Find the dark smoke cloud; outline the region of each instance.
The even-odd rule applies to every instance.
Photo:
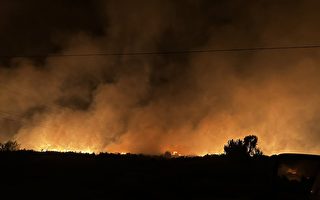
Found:
[[[25,148],[57,150],[103,151],[157,153],[173,150],[186,154],[199,154],[221,152],[223,144],[229,139],[242,137],[248,134],[255,134],[259,136],[261,148],[267,153],[292,152],[319,153],[319,99],[319,51],[315,49],[303,50],[188,54],[180,55],[69,57],[53,58],[44,56],[40,59],[15,58],[2,60],[0,71],[0,126],[0,140],[17,139]],[[30,54],[108,52],[171,51],[198,49],[319,44],[318,7],[320,3],[316,1],[259,1],[245,2],[234,1],[77,1],[77,4],[66,1],[1,1],[0,13],[1,54]]]

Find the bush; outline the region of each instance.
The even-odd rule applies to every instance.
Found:
[[[12,141],[10,140],[4,143],[0,143],[0,151],[16,151],[20,149],[20,145],[15,141]]]
[[[224,147],[224,151],[227,156],[238,157],[254,157],[263,155],[263,152],[257,147],[258,137],[254,135],[248,135],[250,136],[246,136],[242,141],[241,139],[235,140],[229,140],[227,144]]]

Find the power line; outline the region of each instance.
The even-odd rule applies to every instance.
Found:
[[[261,51],[283,50],[304,49],[313,49],[320,48],[320,45],[302,45],[298,46],[279,46],[263,47],[241,48],[237,48],[215,49],[208,49],[190,50],[186,50],[164,51],[151,51],[129,52],[120,52],[110,53],[106,52],[96,53],[90,53],[68,54],[33,54],[27,55],[29,54],[13,55],[0,55],[0,58],[29,58],[52,57],[84,57],[107,56],[132,56],[155,55],[166,55],[183,54],[206,53],[230,52]]]

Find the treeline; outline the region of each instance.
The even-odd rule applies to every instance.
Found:
[[[249,135],[243,138],[243,140],[239,139],[232,139],[228,141],[226,145],[224,145],[224,154],[221,155],[223,155],[234,158],[243,158],[258,157],[263,155],[263,153],[257,145],[258,143],[258,137],[254,135]],[[17,151],[22,149],[20,149],[20,145],[19,143],[15,141],[9,140],[9,141],[2,143],[0,143],[0,151],[6,151],[4,152],[13,151]],[[167,151],[162,155],[159,156],[166,158],[170,158],[185,157],[183,156],[178,156],[172,155],[170,151]],[[132,154],[128,153],[127,156],[132,156],[135,154]],[[111,155],[118,155],[116,154],[109,154]],[[101,153],[103,154],[107,154],[109,153]],[[71,152],[74,153],[78,153],[76,152]],[[22,151],[26,151],[25,149]]]

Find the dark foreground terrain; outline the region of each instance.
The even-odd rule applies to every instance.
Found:
[[[0,152],[0,159],[1,179],[0,186],[2,199],[226,199],[257,199],[307,199],[315,178],[308,176],[304,183],[304,187],[300,187],[302,179],[296,180],[290,186],[288,178],[278,178],[279,168],[287,170],[279,161],[280,156],[238,159],[221,156],[190,157],[166,158],[158,156],[103,154],[96,155],[88,154],[21,151],[15,152]],[[290,171],[296,169],[290,169],[289,174],[294,176],[300,172]],[[318,156],[313,156],[312,160],[318,160]]]

